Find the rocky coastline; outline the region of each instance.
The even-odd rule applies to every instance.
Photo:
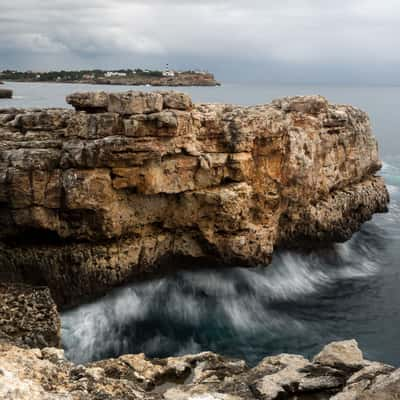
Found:
[[[375,212],[386,212],[389,196],[382,178],[376,175],[381,167],[377,145],[366,113],[351,106],[329,104],[325,98],[317,96],[283,98],[266,105],[247,107],[218,104],[194,104],[188,95],[174,92],[106,94],[108,93],[75,93],[66,99],[76,109],[0,109],[0,276],[2,280],[48,286],[59,307],[67,307],[101,294],[114,287],[155,271],[165,271],[169,265],[201,264],[206,259],[217,265],[267,266],[277,247],[311,247],[349,239]]]
[[[299,355],[284,354],[267,356],[256,366],[209,352],[151,360],[142,353],[77,365],[67,359],[61,347],[59,309],[83,302],[116,286],[155,270],[163,273],[171,261],[192,264],[211,260],[214,264],[254,266],[268,264],[276,247],[311,247],[349,239],[375,212],[386,212],[389,198],[384,182],[377,174],[381,164],[368,117],[364,112],[348,105],[333,105],[321,96],[292,97],[277,100],[269,104],[249,107],[215,104],[193,104],[189,96],[174,92],[109,94],[99,93],[75,93],[66,99],[76,109],[0,109],[0,347],[0,399],[15,400],[256,400],[345,400],[400,399],[400,369],[365,359],[355,339],[327,344],[311,361]]]
[[[59,320],[55,305],[47,289],[16,285],[0,285],[0,395],[0,399],[15,400],[278,400],[282,399],[301,400],[397,400],[400,392],[400,370],[385,364],[365,359],[355,340],[347,340],[328,344],[311,361],[299,355],[284,354],[268,356],[252,369],[242,360],[231,359],[210,352],[159,359],[149,359],[143,354],[123,355],[115,359],[108,359],[81,365],[70,362],[59,347]]]
[[[60,77],[49,80],[41,78],[38,80],[37,76],[15,77],[11,75],[6,79],[18,82],[51,83],[85,84],[104,85],[138,86],[171,87],[212,87],[221,86],[221,83],[216,80],[213,74],[209,73],[178,73],[173,76],[160,76],[132,75],[124,77],[97,77],[77,79],[65,79]]]

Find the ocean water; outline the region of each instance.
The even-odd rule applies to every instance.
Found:
[[[330,341],[354,338],[358,340],[366,358],[383,361],[400,367],[400,187],[400,136],[397,113],[400,107],[400,87],[346,87],[256,84],[225,84],[216,88],[178,88],[190,94],[196,102],[225,102],[239,104],[261,104],[282,96],[304,94],[322,94],[333,102],[353,104],[362,108],[370,114],[375,134],[378,139],[384,164],[381,174],[385,177],[391,196],[390,213],[377,215],[346,243],[334,244],[328,249],[309,252],[281,251],[276,254],[271,265],[265,268],[247,269],[237,266],[227,269],[217,269],[207,264],[202,269],[181,271],[164,277],[129,285],[115,290],[97,301],[62,313],[62,330],[63,344],[68,357],[78,363],[122,354],[143,352],[150,356],[160,357],[210,350],[223,354],[246,359],[251,365],[268,355],[286,352],[312,356]],[[14,91],[16,97],[12,100],[0,100],[0,107],[56,107],[65,106],[64,97],[75,90],[126,90],[130,87],[54,84],[7,83]],[[141,90],[154,90],[146,87]]]

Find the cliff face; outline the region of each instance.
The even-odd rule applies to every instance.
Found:
[[[129,92],[122,94],[88,93],[70,95],[68,100],[78,111],[57,109],[39,110],[21,110],[9,109],[0,111],[0,273],[4,279],[26,280],[49,285],[59,305],[79,302],[82,296],[95,294],[174,258],[194,259],[211,258],[214,262],[252,266],[269,262],[276,246],[308,245],[323,242],[345,240],[376,212],[385,212],[389,196],[382,179],[374,175],[381,165],[367,114],[351,106],[332,105],[320,96],[284,98],[267,105],[244,107],[225,105],[194,105],[187,95],[169,92],[151,93]]]

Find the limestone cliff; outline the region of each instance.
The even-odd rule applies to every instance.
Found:
[[[60,305],[80,302],[83,296],[96,294],[172,260],[212,259],[216,263],[248,265],[268,264],[275,247],[311,244],[345,240],[376,212],[385,212],[389,198],[383,180],[375,175],[381,166],[368,115],[352,106],[330,104],[321,96],[283,98],[266,105],[249,107],[215,104],[193,104],[188,96],[174,92],[108,94],[102,92],[74,94],[67,98],[77,111],[62,109],[30,110],[0,109],[0,274],[2,278],[48,285]]]

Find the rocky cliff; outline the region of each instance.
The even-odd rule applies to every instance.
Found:
[[[367,114],[351,106],[330,104],[320,96],[283,98],[266,105],[249,107],[215,104],[193,104],[187,95],[172,92],[108,94],[101,92],[74,94],[67,98],[76,110],[57,109],[33,110],[2,109],[0,115],[0,278],[48,285],[59,305],[79,303],[85,295],[93,295],[157,267],[171,265],[171,261],[190,262],[207,259],[219,264],[264,265],[269,263],[274,249],[280,246],[307,246],[345,240],[376,212],[385,212],[389,196],[382,179],[374,174],[382,167]]]

